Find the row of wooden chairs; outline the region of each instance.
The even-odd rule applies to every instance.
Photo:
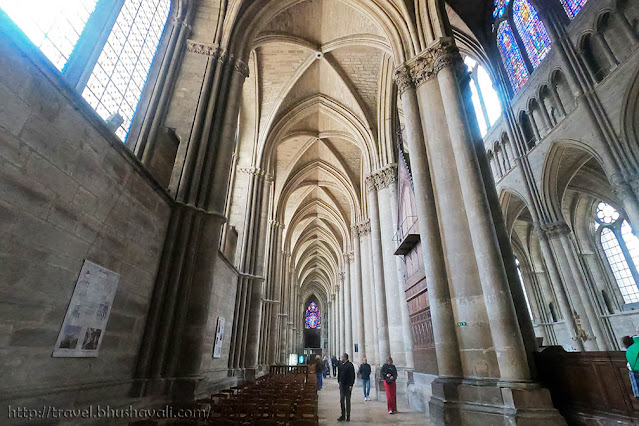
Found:
[[[306,374],[288,374],[286,375],[266,375],[253,382],[248,383],[225,390],[206,399],[198,400],[199,404],[209,405],[211,411],[211,417],[206,421],[210,424],[273,425],[317,425],[318,421],[316,384],[306,380]]]

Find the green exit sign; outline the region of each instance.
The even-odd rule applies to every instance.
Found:
[[[458,322],[458,326],[467,326],[467,322]]]

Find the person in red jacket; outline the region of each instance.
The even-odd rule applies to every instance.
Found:
[[[397,412],[396,391],[397,370],[395,366],[393,365],[393,361],[391,357],[386,358],[386,364],[383,365],[380,371],[381,376],[384,380],[384,385],[386,393],[387,401],[387,407],[390,414],[394,414]]]

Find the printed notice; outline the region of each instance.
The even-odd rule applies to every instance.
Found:
[[[97,357],[104,334],[119,281],[119,275],[103,267],[89,261],[85,260],[74,290],[65,318],[52,354],[53,357]]]
[[[224,336],[225,320],[223,317],[218,317],[217,321],[216,332],[215,342],[214,343],[213,358],[220,358],[221,356],[223,341]]]

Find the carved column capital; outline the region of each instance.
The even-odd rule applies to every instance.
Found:
[[[376,173],[376,178],[377,186],[378,190],[385,188],[397,182],[397,164],[391,164]]]
[[[374,174],[370,174],[372,175],[367,176],[365,180],[366,187],[368,192],[371,192],[377,190],[376,180]]]
[[[435,43],[427,48],[414,58],[407,62],[404,67],[408,69],[413,84],[418,87],[436,77],[441,70],[448,67],[463,69],[463,60],[453,38],[449,37],[445,37],[440,39]]]
[[[413,81],[411,75],[409,67],[405,65],[403,65],[395,69],[394,74],[394,80],[398,87],[398,91],[400,96],[407,90],[414,87]]]
[[[186,43],[187,45],[187,52],[208,56],[216,59],[224,55],[224,50],[220,48],[217,44],[211,44],[200,42],[193,40],[188,39]]]
[[[559,221],[554,223],[546,224],[542,225],[541,227],[548,237],[549,238],[554,238],[570,234],[571,229],[567,223],[563,221]]]

